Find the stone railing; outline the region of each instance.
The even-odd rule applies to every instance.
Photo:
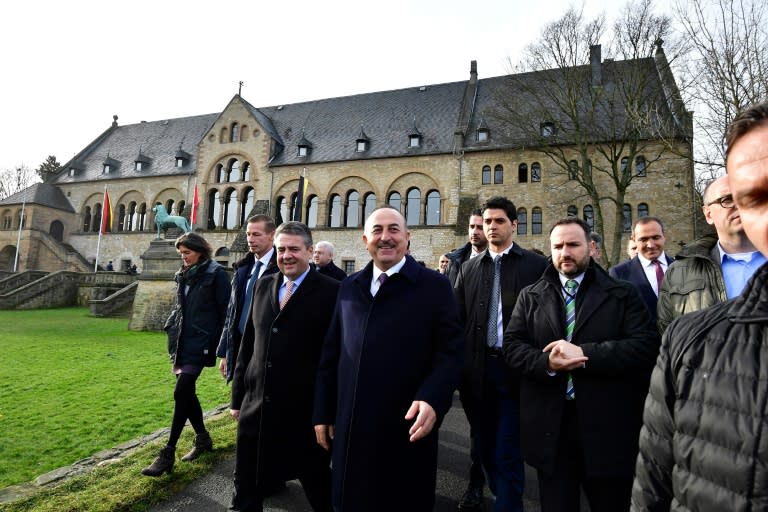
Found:
[[[7,276],[0,276],[0,294],[4,294],[43,277],[49,273],[44,271],[30,270],[14,274],[13,273]]]
[[[132,312],[133,303],[139,281],[135,281],[103,299],[93,299],[89,301],[89,311],[92,316],[105,317],[113,317],[117,316],[124,317],[130,317]]]
[[[6,293],[0,294],[0,309],[28,309],[47,308],[71,306],[77,304],[77,293],[80,273],[71,271],[58,271]]]

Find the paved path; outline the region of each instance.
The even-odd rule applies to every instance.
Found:
[[[435,512],[455,512],[459,501],[467,485],[467,475],[469,456],[468,426],[457,397],[455,397],[453,407],[445,419],[440,432],[440,446],[439,450]],[[226,511],[232,492],[232,484],[233,458],[228,458],[219,464],[212,473],[194,483],[171,499],[152,508],[149,512],[215,512]],[[287,488],[278,494],[265,501],[265,512],[311,512],[298,481],[287,482]],[[533,478],[534,472],[527,467],[528,478],[526,483],[525,512],[540,512],[537,500],[537,484]],[[486,511],[493,511],[493,505],[486,488]]]

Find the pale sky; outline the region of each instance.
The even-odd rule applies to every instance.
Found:
[[[63,164],[109,127],[116,113],[119,125],[220,112],[237,91],[239,81],[243,81],[242,97],[257,107],[465,80],[469,77],[470,60],[477,60],[480,79],[509,73],[508,59],[517,62],[525,45],[535,41],[542,25],[561,16],[572,0],[381,0],[377,2],[342,0],[223,0],[219,2],[192,0],[137,0],[116,2],[108,0],[29,0],[1,2],[0,9],[0,170],[25,165],[34,170],[51,154]],[[586,0],[585,13],[592,16],[607,9],[608,0]]]

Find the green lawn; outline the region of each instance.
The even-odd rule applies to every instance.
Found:
[[[171,373],[164,333],[129,332],[126,319],[89,318],[86,308],[65,309],[22,311],[0,311],[0,346],[3,355],[0,370],[0,459],[0,487],[32,480],[40,474],[74,462],[102,450],[170,425],[172,410],[174,377]],[[198,381],[198,394],[204,411],[228,401],[229,390],[216,369],[207,368]]]

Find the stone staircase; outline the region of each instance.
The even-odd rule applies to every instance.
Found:
[[[102,299],[93,299],[89,301],[89,311],[92,316],[103,317],[130,317],[132,313],[133,303],[139,283],[135,281],[128,285]]]

